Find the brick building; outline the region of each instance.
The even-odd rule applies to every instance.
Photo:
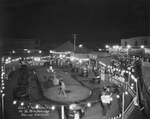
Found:
[[[139,36],[141,37],[137,37],[126,39],[121,39],[121,46],[126,47],[124,46],[130,45],[132,47],[141,47],[139,46],[144,45],[144,47],[150,47],[150,36]]]

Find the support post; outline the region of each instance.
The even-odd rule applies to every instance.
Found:
[[[64,105],[62,105],[61,108],[61,119],[65,119],[65,114],[64,109]]]
[[[122,98],[122,119],[124,119],[124,93],[123,91]]]
[[[5,115],[3,114],[5,114],[4,109],[4,94],[2,94],[2,118],[5,119]]]
[[[138,82],[136,80],[136,94],[138,102],[138,106],[139,105],[139,101],[138,88]]]
[[[129,72],[128,74],[128,83],[130,86],[130,78],[131,74]]]

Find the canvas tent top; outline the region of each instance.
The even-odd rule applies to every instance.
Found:
[[[76,46],[75,50],[76,49],[74,52],[74,44],[70,41],[68,41],[58,47],[54,49],[53,50],[53,51],[58,52],[65,52],[69,51],[77,53],[86,53],[89,52],[85,49],[87,48],[80,48]]]

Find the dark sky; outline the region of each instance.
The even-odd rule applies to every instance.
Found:
[[[150,7],[149,0],[0,0],[0,37],[15,38],[19,38],[40,39],[44,45],[44,43],[59,42],[63,42],[69,39],[73,41],[72,36],[73,32],[77,34],[77,39],[78,43],[94,43],[102,45],[110,43],[120,43],[120,39],[125,38],[144,35],[149,35],[149,25]]]

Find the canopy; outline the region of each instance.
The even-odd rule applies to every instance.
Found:
[[[60,52],[65,52],[70,51],[78,53],[84,53],[88,51],[84,48],[80,48],[76,46],[75,51],[74,50],[74,44],[70,41],[68,41],[58,47],[54,49],[53,50],[53,51]]]

